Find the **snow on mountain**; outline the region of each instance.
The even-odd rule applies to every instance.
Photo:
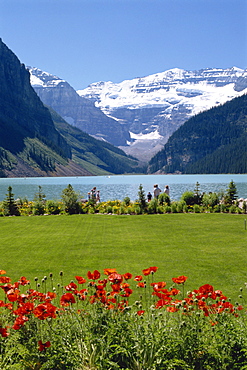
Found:
[[[202,104],[202,108],[208,109],[208,107],[221,103],[236,96],[237,92],[233,89],[238,78],[244,74],[244,70],[237,68],[232,68],[227,70],[219,69],[209,69],[193,72],[175,68],[164,72],[141,78],[126,80],[120,83],[104,82],[93,83],[85,89],[76,91],[79,95],[95,101],[95,105],[100,107],[104,111],[109,114],[117,108],[127,108],[132,109],[157,107],[172,106],[179,104],[188,104],[194,107],[196,111],[200,101]]]
[[[85,89],[76,91],[80,96],[92,100],[105,114],[116,119],[123,124],[127,124],[132,140],[129,148],[122,148],[129,154],[139,156],[139,159],[151,157],[168,139],[175,130],[188,119],[194,115],[230,100],[247,92],[247,71],[236,67],[227,69],[213,68],[209,68],[197,71],[188,71],[176,68],[141,78],[137,78],[130,80],[126,80],[120,83],[106,82],[99,82],[91,84]],[[144,154],[142,149],[144,140],[146,146]]]

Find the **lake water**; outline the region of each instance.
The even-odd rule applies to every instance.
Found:
[[[138,188],[141,183],[146,194],[149,190],[152,194],[154,184],[158,184],[163,192],[165,185],[169,185],[170,189],[170,196],[172,200],[179,200],[184,191],[188,190],[193,191],[197,180],[200,184],[200,190],[203,192],[216,192],[225,191],[228,187],[229,182],[233,180],[237,187],[239,197],[247,198],[247,175],[243,174],[203,175],[128,175],[106,176],[74,177],[59,177],[15,178],[0,178],[0,201],[2,201],[6,196],[8,186],[12,186],[12,190],[16,198],[26,198],[32,201],[40,185],[43,192],[46,196],[46,199],[61,199],[62,190],[71,184],[75,190],[80,194],[81,198],[87,198],[87,194],[95,185],[100,192],[102,201],[113,200],[118,199],[123,200],[127,195],[132,200],[138,199]]]

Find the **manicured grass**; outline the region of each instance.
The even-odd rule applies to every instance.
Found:
[[[133,274],[140,274],[142,269],[152,266],[160,267],[154,277],[155,281],[165,280],[169,288],[172,278],[181,275],[185,275],[189,277],[186,283],[186,290],[198,288],[202,284],[210,283],[217,289],[221,289],[227,295],[236,299],[239,294],[238,290],[247,280],[247,232],[244,226],[245,215],[217,214],[165,214],[163,215],[118,216],[110,215],[94,215],[14,217],[0,219],[1,239],[0,247],[1,259],[0,269],[5,269],[11,278],[16,279],[23,275],[32,280],[36,276],[40,278],[52,272],[55,278],[62,269],[64,273],[64,282],[69,282],[76,275],[86,276],[87,271],[97,269],[101,271],[105,268],[116,268],[119,273],[131,272]]]

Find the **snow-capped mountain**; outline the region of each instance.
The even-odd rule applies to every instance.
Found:
[[[32,86],[44,104],[45,104],[51,107],[58,113],[70,124],[79,128],[83,131],[95,137],[95,138],[107,141],[116,146],[125,145],[130,141],[130,135],[126,125],[122,125],[116,120],[107,116],[97,107],[95,107],[94,103],[88,99],[79,96],[73,88],[64,80],[56,76],[52,75],[37,68],[28,67],[30,74],[30,81]]]
[[[173,132],[189,118],[194,115],[230,100],[247,92],[247,70],[245,70],[234,67],[227,69],[205,69],[197,71],[188,71],[176,68],[142,78],[137,78],[130,80],[126,80],[120,83],[104,82],[93,83],[85,89],[76,91],[79,95],[94,102],[96,107],[100,108],[105,114],[119,121],[119,123],[127,125],[132,141],[128,147],[122,148],[128,153],[136,156],[141,159],[148,160],[164,145]]]

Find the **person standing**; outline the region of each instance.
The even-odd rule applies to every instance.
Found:
[[[100,190],[97,190],[96,193],[96,202],[99,203],[100,203]]]
[[[157,200],[161,192],[161,190],[158,186],[158,184],[155,184],[154,187],[154,192],[153,190],[154,196]]]
[[[169,192],[170,190],[168,185],[166,185],[165,188],[164,193],[166,193],[169,197]]]
[[[152,198],[152,194],[149,192],[148,191],[147,198],[148,202],[150,202]]]

